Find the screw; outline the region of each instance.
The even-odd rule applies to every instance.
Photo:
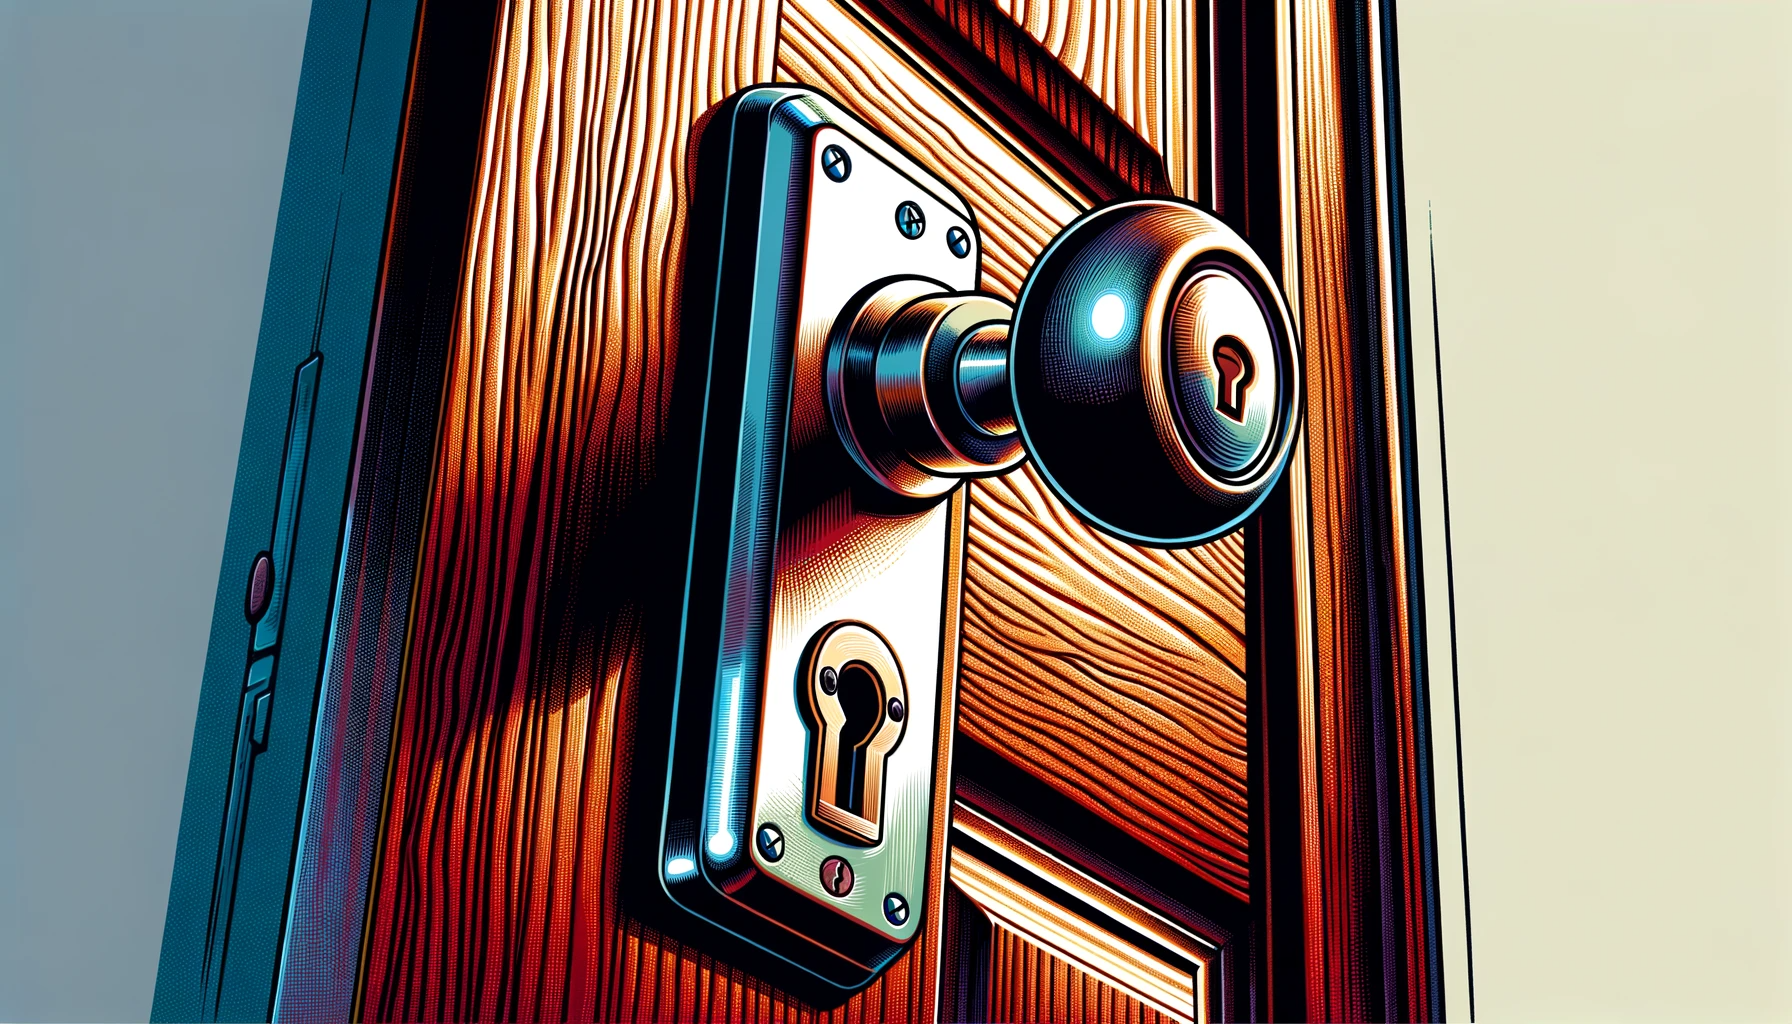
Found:
[[[827,893],[838,898],[843,898],[849,894],[853,886],[854,878],[851,866],[844,858],[837,856],[830,856],[823,861],[820,874],[822,886]]]
[[[896,209],[895,217],[900,233],[906,238],[912,240],[920,238],[925,230],[925,216],[920,207],[912,201],[903,201]]]
[[[844,149],[836,145],[829,145],[824,148],[822,156],[822,164],[824,171],[829,178],[836,182],[841,182],[847,179],[851,172],[851,159]]]
[[[946,238],[949,249],[955,257],[964,258],[970,253],[970,240],[967,232],[962,227],[954,226],[948,229]]]
[[[761,855],[767,861],[774,862],[781,859],[784,849],[784,838],[781,832],[775,825],[767,823],[762,825],[758,831],[757,838],[758,848]]]
[[[886,918],[892,925],[899,926],[905,923],[909,915],[909,907],[904,897],[898,893],[890,892],[883,900],[883,911]]]
[[[891,720],[897,722],[902,722],[906,712],[902,702],[899,698],[893,697],[888,700],[888,714]]]
[[[838,688],[838,673],[833,667],[825,667],[821,669],[819,681],[822,691],[829,696],[834,695]]]

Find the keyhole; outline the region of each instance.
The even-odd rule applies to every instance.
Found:
[[[1248,390],[1255,376],[1253,364],[1248,350],[1240,340],[1229,335],[1220,337],[1215,344],[1212,361],[1218,377],[1216,400],[1217,411],[1241,423],[1245,420],[1244,406]]]
[[[843,809],[864,816],[866,746],[883,718],[883,700],[876,675],[863,664],[855,662],[842,667],[839,674],[838,699],[847,719],[840,733],[837,760],[837,777],[844,792],[839,803]]]
[[[866,846],[878,844],[883,834],[885,787],[891,756],[901,742],[911,716],[909,694],[893,650],[880,634],[865,624],[845,620],[828,625],[816,635],[798,681],[804,716],[812,734],[807,789],[811,822],[840,841]]]

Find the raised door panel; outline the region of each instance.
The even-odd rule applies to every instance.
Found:
[[[1227,946],[1233,936],[1224,929],[1190,929],[1185,907],[1167,914],[1141,901],[1129,886],[1117,886],[1080,866],[1077,857],[1041,844],[1032,830],[1014,828],[962,799],[955,807],[954,850],[950,868],[954,902],[948,911],[947,993],[954,1016],[997,1021],[1158,1021],[1203,1022],[1214,1019],[1215,1002],[1227,1006]]]
[[[1048,1021],[1069,1024],[1124,1022],[1151,1024],[1192,1021],[1192,1017],[1170,1012],[1145,1001],[1064,954],[1004,925],[991,925],[991,970],[988,1008],[989,1020],[1020,1022]]]

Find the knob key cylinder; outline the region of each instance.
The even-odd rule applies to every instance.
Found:
[[[1165,546],[1198,545],[1232,530],[1264,500],[1288,458],[1299,404],[1298,352],[1289,312],[1263,263],[1238,234],[1195,206],[1170,200],[1148,199],[1119,203],[1091,213],[1066,228],[1041,257],[1023,287],[1014,324],[1010,371],[1016,419],[1027,450],[1051,489],[1089,523],[1130,541]]]

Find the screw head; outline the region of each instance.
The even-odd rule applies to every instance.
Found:
[[[883,912],[887,920],[894,926],[901,926],[906,922],[909,916],[909,906],[904,897],[899,893],[891,892],[886,895],[883,902]]]
[[[948,247],[954,256],[962,259],[968,256],[971,247],[969,235],[962,227],[954,226],[949,228],[946,237]]]
[[[784,850],[784,838],[778,826],[768,823],[762,825],[757,833],[757,844],[759,852],[764,859],[771,862],[778,861],[782,857]]]
[[[905,718],[906,710],[901,700],[895,697],[891,697],[888,702],[888,714],[891,721],[900,722]]]
[[[837,898],[844,898],[850,893],[854,882],[853,870],[848,862],[840,856],[830,856],[823,861],[820,872],[821,883],[824,891]]]
[[[839,145],[829,145],[824,148],[822,155],[822,166],[827,177],[836,182],[842,182],[848,178],[851,173],[851,160],[849,154]]]
[[[838,674],[835,668],[830,666],[821,668],[819,676],[819,683],[823,693],[832,696],[838,691]]]
[[[906,238],[912,240],[920,238],[925,230],[925,215],[919,206],[911,201],[904,201],[896,208],[895,219],[900,233]]]

